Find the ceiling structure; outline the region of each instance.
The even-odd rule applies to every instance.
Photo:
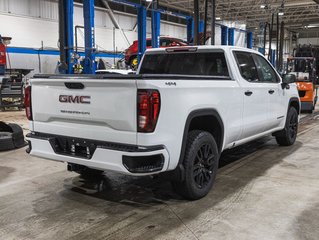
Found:
[[[280,16],[280,21],[284,21],[286,26],[289,30],[297,32],[314,31],[314,30],[318,31],[319,27],[319,0],[216,0],[216,17],[220,18],[225,21],[236,21],[245,22],[248,29],[256,31],[259,27],[260,23],[266,22],[270,23],[272,13],[284,12],[284,16]],[[160,0],[160,5],[184,11],[189,13],[193,13],[193,4],[194,0]],[[204,0],[199,0],[201,15],[204,11]],[[210,13],[210,0],[208,0],[209,4],[209,17]]]

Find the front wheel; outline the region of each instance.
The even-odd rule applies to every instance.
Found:
[[[290,146],[294,144],[296,140],[298,129],[298,114],[296,109],[292,107],[291,107],[288,112],[287,118],[286,120],[285,127],[282,131],[276,138],[277,143],[282,146]]]
[[[173,182],[173,186],[178,193],[184,197],[191,200],[196,200],[201,198],[207,195],[212,187],[215,180],[218,167],[219,155],[217,145],[213,136],[209,133],[204,131],[196,130],[189,132],[187,142],[186,150],[184,159],[183,164],[185,171],[184,181]]]

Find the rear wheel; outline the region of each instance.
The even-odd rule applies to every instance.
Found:
[[[290,146],[294,144],[296,140],[298,129],[298,114],[296,109],[292,107],[291,107],[288,112],[288,113],[284,130],[278,135],[276,136],[276,140],[279,145],[284,146]]]
[[[218,167],[219,155],[217,145],[213,136],[209,133],[204,131],[195,130],[190,132],[188,136],[185,156],[183,164],[185,171],[184,181],[174,182],[173,181],[173,185],[176,191],[177,192],[184,197],[191,200],[196,200],[201,198],[207,195],[212,187],[215,180]]]

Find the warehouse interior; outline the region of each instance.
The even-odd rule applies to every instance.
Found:
[[[312,239],[319,240],[319,124],[318,97],[319,75],[319,0],[65,0],[0,0],[0,239],[7,239],[234,239]],[[240,141],[239,137],[250,126],[244,119],[246,112],[256,111],[252,108],[240,110],[246,98],[256,95],[247,88],[256,80],[241,84],[245,77],[235,51],[250,53],[257,74],[262,74],[255,57],[262,56],[275,74],[279,93],[277,100],[265,100],[266,110],[262,106],[263,96],[253,102],[258,112],[268,114],[272,111],[280,112],[284,101],[288,101],[283,114],[276,119],[283,123],[283,129],[259,135],[249,141]],[[212,190],[199,198],[187,198],[176,189],[175,176],[185,182],[186,163],[181,162],[190,148],[187,128],[194,130],[210,129],[213,136],[228,139],[231,129],[238,138],[225,147],[216,138],[217,174]],[[204,85],[215,76],[165,73],[163,69],[153,74],[142,67],[148,62],[156,67],[161,64],[162,59],[150,60],[145,56],[155,54],[173,56],[185,52],[213,52],[217,49],[225,54],[230,79],[221,76],[211,85]],[[116,170],[115,152],[122,151],[144,157],[143,163],[150,158],[149,149],[167,154],[169,160],[161,165],[160,172],[132,172],[123,155],[122,166],[128,174]],[[190,116],[201,106],[207,107],[212,98],[221,109],[215,111],[222,117],[211,121],[211,128],[202,121],[191,124]],[[148,104],[154,104],[150,118],[156,118],[153,129],[140,130],[141,118],[141,85],[150,96]],[[161,170],[174,161],[167,138],[183,141],[177,149],[181,171]],[[112,150],[112,154],[98,152],[105,162],[110,161],[110,169],[94,166],[89,162],[98,148]],[[278,136],[291,127],[298,133],[292,144],[281,146]],[[229,117],[238,112],[242,126],[236,125],[228,126],[222,114],[225,109]],[[226,106],[235,101],[237,85],[231,85],[230,80],[237,82],[246,95],[233,106]],[[76,162],[77,150],[88,157],[88,166],[81,165]],[[193,104],[184,122],[180,121],[183,111],[189,104]],[[288,119],[292,106],[296,108],[296,123]],[[174,110],[166,123],[161,125],[164,115],[169,113],[168,106]],[[207,103],[199,103],[195,96],[199,90]],[[47,157],[45,145],[52,147],[54,158]],[[182,139],[173,138],[180,126]],[[70,145],[71,156],[67,151],[69,140],[77,143]],[[210,86],[213,96],[205,98]],[[63,144],[59,141],[64,132],[66,137]],[[184,59],[171,65],[182,66]],[[48,145],[36,142],[48,139]],[[65,144],[63,151],[54,147]],[[214,126],[219,124],[224,128],[219,131]],[[64,106],[76,105],[75,110]],[[230,94],[225,93],[227,88],[232,89]],[[293,90],[296,95],[289,100]],[[60,109],[55,109],[55,99]],[[103,132],[103,127],[113,130]],[[215,98],[224,94],[225,99]],[[266,95],[274,95],[274,90]],[[193,62],[193,68],[199,65]],[[120,81],[124,86],[118,87]]]

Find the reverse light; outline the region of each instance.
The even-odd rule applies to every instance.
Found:
[[[33,120],[32,114],[31,97],[31,86],[29,86],[25,88],[25,92],[24,103],[27,119],[31,121]]]
[[[160,108],[160,93],[156,90],[138,90],[138,94],[137,109],[137,124],[138,132],[149,133],[154,132],[157,122],[159,116]]]

